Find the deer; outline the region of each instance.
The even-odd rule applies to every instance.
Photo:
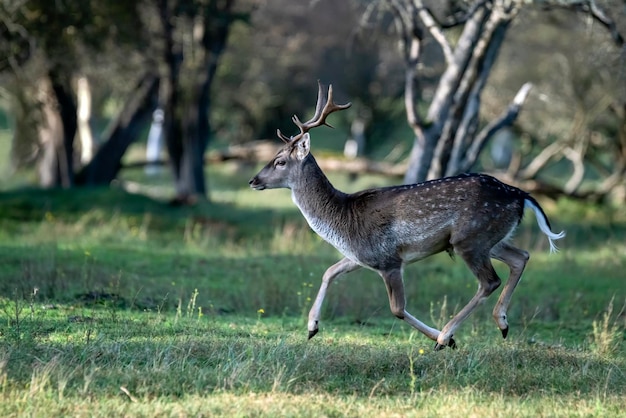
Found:
[[[529,253],[512,245],[510,241],[527,208],[533,210],[539,229],[547,236],[551,253],[558,250],[554,241],[564,237],[566,232],[554,233],[543,209],[529,193],[504,183],[487,174],[467,173],[418,183],[370,189],[352,193],[344,193],[335,188],[320,168],[310,150],[310,130],[323,125],[331,127],[325,120],[331,113],[349,108],[352,103],[334,104],[332,85],[326,91],[318,81],[318,95],[314,116],[304,123],[295,115],[291,118],[300,133],[288,137],[277,130],[277,135],[285,144],[267,164],[248,183],[253,190],[286,188],[291,190],[291,197],[312,230],[341,253],[343,258],[328,268],[323,275],[320,288],[308,314],[308,340],[318,333],[323,301],[332,282],[342,275],[363,268],[378,272],[385,284],[392,313],[435,342],[435,350],[457,347],[453,335],[464,320],[502,284],[492,264],[492,259],[502,261],[509,269],[509,276],[493,309],[493,318],[505,339],[509,330],[507,313],[511,298],[529,259]],[[439,330],[426,324],[407,312],[403,274],[405,266],[444,251],[459,256],[478,280],[478,289],[469,302]]]

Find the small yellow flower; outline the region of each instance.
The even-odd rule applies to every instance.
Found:
[[[424,349],[419,349],[418,353],[421,355],[423,355],[425,353]]]
[[[257,313],[260,314],[264,314],[265,312],[263,308],[261,308],[257,310]]]

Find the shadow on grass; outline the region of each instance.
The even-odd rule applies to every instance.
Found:
[[[52,215],[56,219],[68,222],[74,221],[86,213],[97,210],[110,214],[120,214],[126,216],[150,214],[156,225],[161,224],[164,229],[183,225],[189,221],[216,225],[221,224],[235,231],[237,237],[262,235],[280,220],[297,218],[298,214],[295,209],[282,211],[267,209],[236,207],[228,203],[200,201],[194,205],[172,206],[168,201],[155,199],[144,195],[131,193],[115,187],[103,188],[80,188],[68,190],[60,189],[22,189],[4,192],[0,192],[0,219],[16,223],[39,222]]]

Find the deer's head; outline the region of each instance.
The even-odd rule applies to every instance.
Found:
[[[256,190],[260,190],[276,188],[290,188],[301,171],[300,168],[310,152],[310,139],[309,130],[322,125],[333,127],[326,122],[326,117],[333,112],[351,107],[351,103],[340,105],[334,103],[332,99],[332,85],[329,86],[327,96],[322,85],[318,81],[318,95],[315,115],[308,121],[303,123],[295,114],[291,119],[300,131],[297,135],[288,137],[277,130],[277,136],[286,143],[268,164],[255,176],[249,181],[250,187]]]

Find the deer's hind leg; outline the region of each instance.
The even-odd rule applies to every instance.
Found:
[[[478,290],[472,299],[445,325],[437,339],[436,350],[441,349],[448,345],[454,332],[461,324],[493,291],[499,287],[501,281],[494,269],[490,259],[489,253],[481,250],[477,251],[473,248],[466,249],[455,247],[455,252],[460,255],[477,278],[479,282]]]
[[[507,313],[512,295],[521,278],[522,273],[529,258],[529,254],[525,251],[512,246],[506,243],[501,243],[491,250],[491,256],[496,259],[501,261],[510,267],[510,275],[493,310],[493,318],[501,331],[503,338],[507,337],[509,327],[507,319]]]

